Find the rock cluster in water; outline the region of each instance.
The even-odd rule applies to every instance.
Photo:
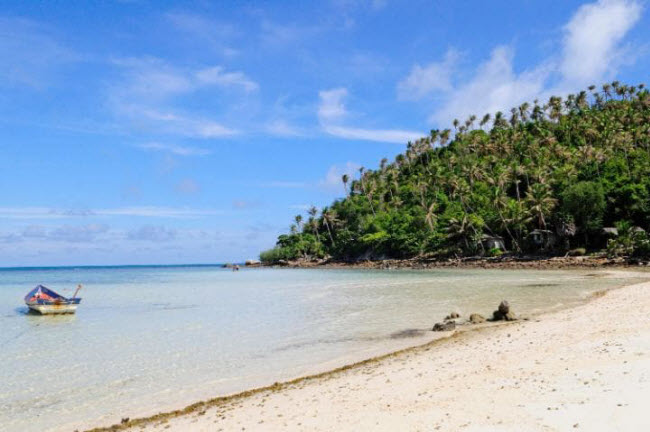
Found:
[[[433,327],[432,331],[450,331],[455,329],[456,327],[456,322],[454,321],[447,321],[443,322],[440,322],[435,324]]]
[[[493,312],[493,316],[492,321],[513,321],[517,319],[515,313],[511,309],[507,300],[503,300],[499,305],[497,310]]]
[[[507,300],[503,300],[492,314],[492,318],[488,320],[483,316],[477,313],[472,313],[464,324],[479,324],[488,321],[513,321],[517,319]],[[451,331],[455,329],[457,325],[457,320],[461,318],[461,315],[457,312],[452,312],[446,316],[442,322],[438,322],[433,326],[432,331]]]
[[[472,313],[469,318],[469,322],[472,324],[477,324],[482,323],[486,321],[485,317],[477,313]]]

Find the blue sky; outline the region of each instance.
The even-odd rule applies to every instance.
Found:
[[[472,114],[480,115],[556,94],[561,95],[615,79],[634,84],[647,81],[650,64],[650,21],[647,4],[642,0],[560,1],[476,1],[451,2],[374,0],[169,2],[108,1],[94,2],[3,2],[0,11],[0,266],[88,264],[199,263],[234,261],[257,257],[259,250],[271,247],[278,233],[286,231],[294,215],[311,205],[322,206],[342,196],[341,174],[354,174],[361,165],[370,168],[404,150],[406,142]]]

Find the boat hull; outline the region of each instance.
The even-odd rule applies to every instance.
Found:
[[[29,309],[43,315],[58,314],[75,314],[78,304],[28,304]]]

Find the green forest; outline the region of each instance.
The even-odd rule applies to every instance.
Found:
[[[322,209],[312,207],[306,215],[297,215],[288,233],[280,235],[274,248],[259,254],[264,263],[274,263],[291,260],[328,258],[345,261],[419,257],[432,259],[453,257],[537,254],[582,254],[605,250],[609,256],[649,256],[650,250],[647,232],[650,222],[650,94],[643,84],[634,86],[613,82],[563,97],[554,97],[543,103],[536,100],[511,109],[509,113],[498,112],[481,117],[471,116],[464,121],[454,120],[451,129],[432,130],[429,135],[407,145],[407,150],[391,161],[384,159],[375,170],[361,168],[354,178],[344,175],[341,180],[347,196]]]

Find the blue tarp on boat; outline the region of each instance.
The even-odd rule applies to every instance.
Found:
[[[26,303],[33,302],[39,302],[39,300],[46,302],[56,302],[54,301],[65,302],[70,300],[66,298],[57,293],[42,285],[38,285],[26,295],[24,299]]]

